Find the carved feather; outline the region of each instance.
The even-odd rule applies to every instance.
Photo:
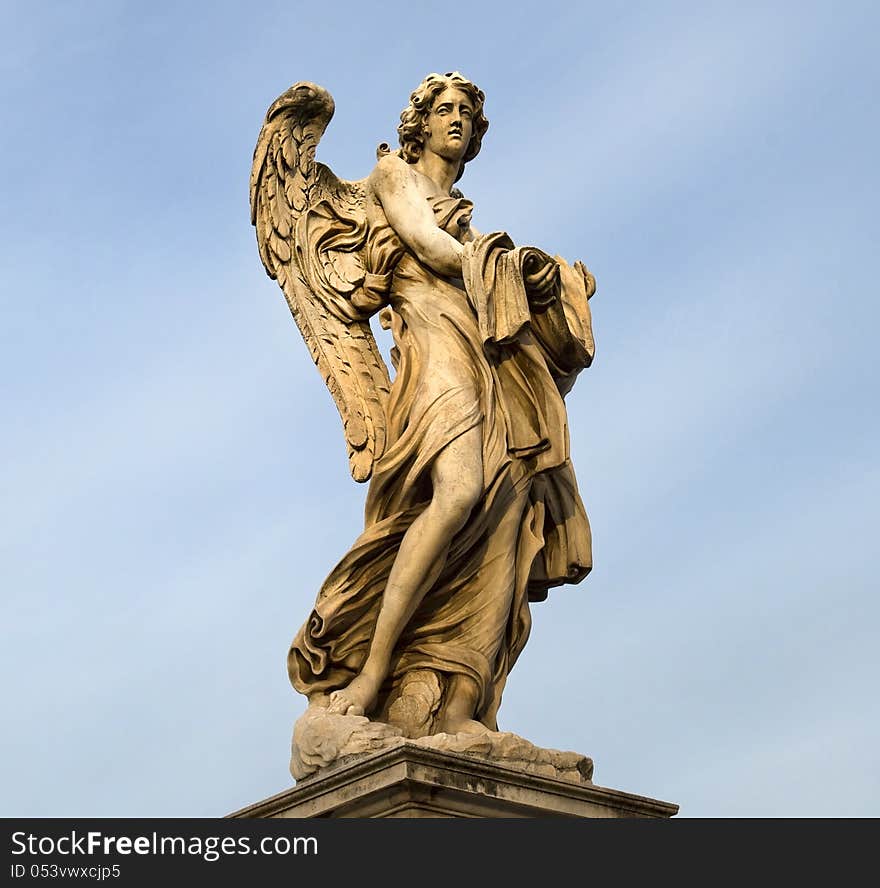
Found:
[[[390,386],[388,372],[374,339],[366,314],[350,301],[365,279],[364,252],[367,234],[364,183],[342,181],[327,167],[314,161],[316,147],[334,112],[334,101],[327,91],[313,83],[301,82],[291,87],[271,105],[256,144],[250,182],[251,220],[255,228],[260,255],[269,277],[277,280],[314,361],[340,412],[347,444],[350,469],[355,480],[367,481],[385,446],[385,402]]]

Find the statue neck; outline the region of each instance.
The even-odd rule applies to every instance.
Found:
[[[447,159],[431,152],[423,152],[415,164],[416,168],[434,182],[440,191],[445,195],[449,195],[459,170],[460,161]]]

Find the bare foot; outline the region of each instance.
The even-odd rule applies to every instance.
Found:
[[[491,733],[490,729],[483,724],[470,718],[460,717],[448,716],[440,722],[440,732],[451,734],[461,733],[478,735],[481,734]]]
[[[382,681],[362,672],[345,688],[332,692],[329,696],[328,711],[335,714],[363,716],[374,702]]]

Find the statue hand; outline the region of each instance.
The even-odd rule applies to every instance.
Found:
[[[524,269],[524,280],[529,301],[543,303],[552,298],[559,278],[559,266],[557,262],[548,256],[543,261],[536,255],[532,255],[526,262]]]

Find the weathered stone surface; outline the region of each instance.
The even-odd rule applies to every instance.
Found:
[[[439,734],[420,738],[411,742],[415,745],[430,749],[461,754],[505,765],[523,773],[532,774],[578,783],[591,783],[593,771],[593,762],[589,757],[573,752],[541,748],[515,734],[507,732],[493,732],[488,734],[473,735],[469,734]]]
[[[541,748],[513,733],[505,732],[438,734],[408,740],[397,727],[369,720],[362,716],[339,715],[322,706],[310,706],[295,724],[292,742],[290,772],[297,781],[307,778],[339,762],[350,761],[359,756],[409,745],[415,747],[462,755],[507,766],[525,774],[537,775],[577,783],[590,783],[593,771],[592,759],[577,753]]]
[[[291,748],[290,772],[295,779],[302,779],[331,764],[341,758],[386,748],[392,741],[402,739],[400,730],[384,723],[372,722],[363,716],[341,715],[329,712],[325,707],[311,705],[295,724]]]
[[[438,674],[432,670],[413,670],[405,675],[401,681],[397,694],[389,700],[387,707],[387,715],[384,720],[400,728],[405,737],[416,738],[430,734],[442,697],[442,686]]]
[[[678,805],[592,784],[589,780],[560,779],[520,769],[511,761],[494,761],[475,754],[437,749],[418,741],[397,738],[391,747],[374,752],[345,757],[284,792],[236,811],[229,817],[314,818],[524,818],[547,817],[606,818],[668,818],[678,813]],[[501,740],[518,749],[518,740]]]

